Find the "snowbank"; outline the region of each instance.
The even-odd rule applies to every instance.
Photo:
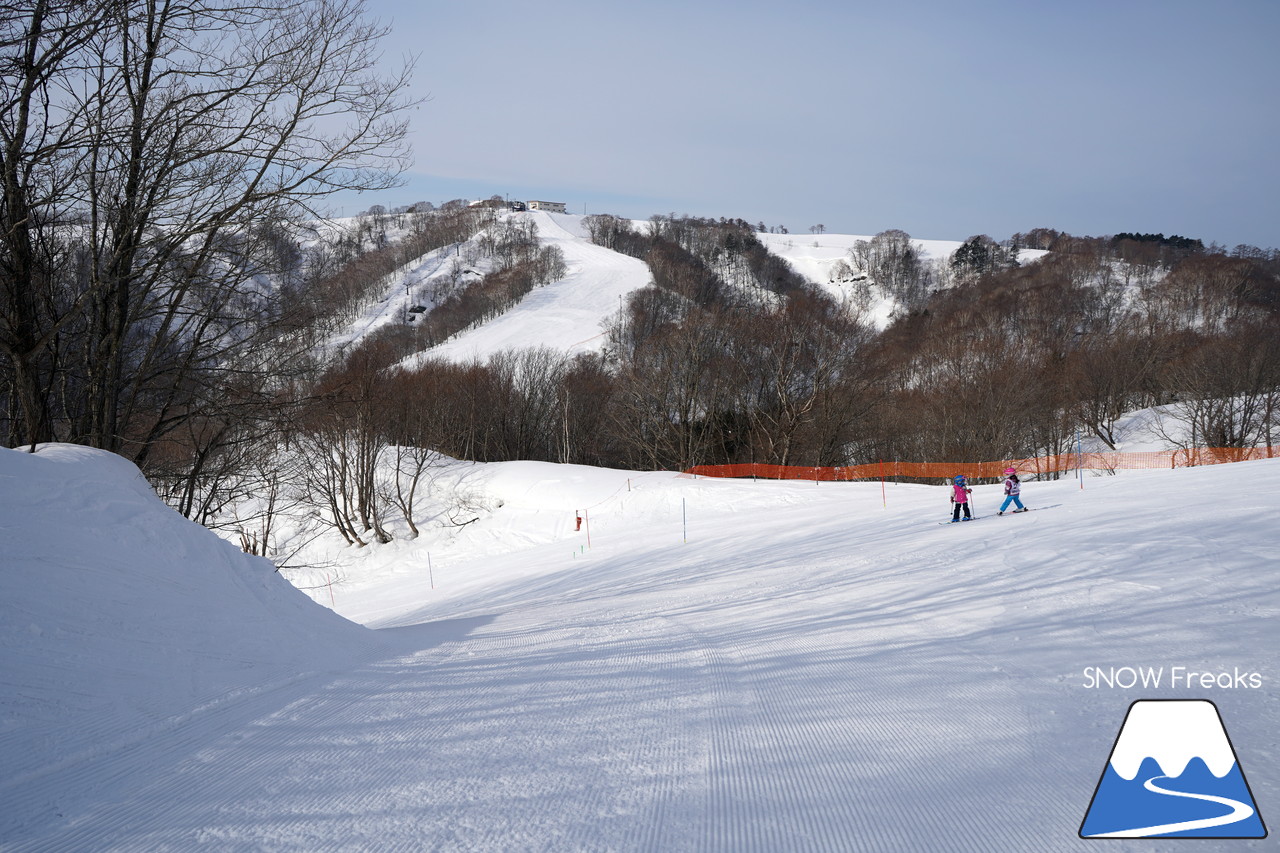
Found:
[[[0,741],[0,800],[7,800],[34,777],[143,742],[152,734],[179,726],[199,711],[300,677],[304,673],[347,666],[380,645],[373,633],[317,605],[285,581],[268,561],[248,555],[163,505],[134,466],[113,454],[77,446],[46,444],[35,454],[0,448]]]

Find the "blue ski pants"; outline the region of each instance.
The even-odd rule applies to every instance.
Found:
[[[1009,506],[1011,502],[1016,505],[1018,509],[1023,509],[1023,505],[1018,495],[1011,495],[1006,496],[1006,497],[1000,508],[999,512],[1004,512]]]

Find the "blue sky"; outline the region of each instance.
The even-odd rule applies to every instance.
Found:
[[[999,239],[1043,225],[1083,236],[1139,231],[1198,237],[1208,242],[1280,247],[1280,49],[1280,2],[1145,0],[1065,3],[971,2],[609,2],[480,0],[450,3],[368,0],[368,13],[393,27],[384,44],[389,61],[416,54],[415,94],[429,98],[413,115],[414,166],[403,188],[346,207],[492,195],[565,201],[572,212],[608,212],[642,219],[656,212],[738,217],[803,233],[819,222],[830,232],[867,234],[898,227],[919,238],[960,239],[982,232]]]

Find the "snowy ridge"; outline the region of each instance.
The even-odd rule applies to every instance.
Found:
[[[1224,728],[1212,703],[1205,701],[1192,702],[1145,702],[1135,705],[1125,721],[1110,762],[1117,773],[1126,780],[1134,780],[1144,759],[1153,758],[1166,776],[1180,777],[1192,758],[1201,758],[1215,777],[1221,778],[1230,772],[1236,761]]]

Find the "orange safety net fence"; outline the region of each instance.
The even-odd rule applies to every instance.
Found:
[[[896,478],[947,479],[961,473],[971,478],[1002,478],[1005,468],[1014,467],[1022,476],[1052,474],[1082,469],[1105,470],[1172,468],[1236,462],[1280,457],[1280,447],[1249,448],[1196,448],[1165,451],[1131,452],[1089,452],[996,461],[955,463],[886,461],[859,465],[831,467],[809,466],[785,466],[761,463],[693,466],[683,473],[705,477],[783,479],[826,481],[874,480]]]

